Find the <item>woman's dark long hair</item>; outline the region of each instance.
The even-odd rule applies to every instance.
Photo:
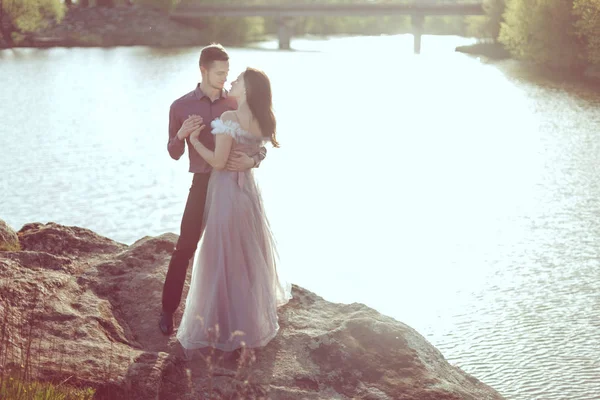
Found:
[[[276,119],[273,112],[272,105],[272,95],[270,81],[266,74],[260,70],[252,68],[247,68],[243,74],[246,91],[246,100],[252,114],[257,120],[260,128],[264,137],[268,137],[275,148],[280,147],[276,139]]]

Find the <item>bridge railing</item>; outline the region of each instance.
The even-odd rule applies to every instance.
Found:
[[[380,16],[417,14],[432,15],[484,15],[482,4],[478,2],[464,3],[451,2],[435,3],[428,2],[400,3],[375,3],[353,4],[290,4],[256,5],[204,4],[185,3],[178,6],[171,12],[172,16],[190,18],[212,16],[234,16],[243,17],[254,16],[277,17],[314,16]]]
[[[206,4],[185,3],[178,6],[171,13],[171,18],[187,20],[218,16],[239,17],[259,16],[276,18],[278,23],[279,49],[289,49],[292,32],[290,20],[295,17],[320,16],[377,16],[410,15],[412,20],[415,54],[420,52],[424,20],[425,16],[455,16],[480,15],[484,14],[482,3],[476,2],[464,3],[450,2],[436,3],[429,1],[420,1],[411,3],[377,3],[343,4],[290,4],[256,5]]]

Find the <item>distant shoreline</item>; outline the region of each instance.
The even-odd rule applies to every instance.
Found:
[[[197,47],[204,46],[216,40],[213,33],[201,22],[187,23],[175,21],[165,12],[142,6],[132,5],[128,6],[117,6],[113,8],[95,7],[86,8],[74,7],[69,10],[62,21],[27,37],[12,48],[37,48],[41,49],[58,47],[65,48],[107,48],[125,46],[145,46],[161,48]],[[499,43],[487,41],[456,47],[454,51],[475,56],[482,56],[491,61],[498,61],[512,58],[509,52]],[[580,79],[596,83],[600,82],[600,68],[591,68],[571,74],[570,78],[575,78],[579,75]],[[222,40],[219,41],[226,46],[245,46],[265,38],[258,37],[235,43]],[[0,40],[0,49],[11,48]]]
[[[460,52],[467,54],[479,56],[484,56],[490,59],[499,60],[507,59],[511,57],[510,53],[500,44],[496,42],[480,42],[470,45],[460,46],[456,47],[455,51]]]
[[[513,59],[510,53],[506,50],[502,44],[495,42],[480,42],[470,45],[460,46],[456,47],[455,51],[474,56],[481,56],[486,58],[491,61],[498,61],[510,59]],[[578,73],[574,73],[567,71],[551,71],[543,67],[539,67],[540,73],[544,74],[548,73],[558,79],[564,79],[590,82],[594,84],[600,84],[600,69],[595,69],[590,67],[585,70]]]
[[[151,8],[132,5],[134,6],[119,6],[112,8],[96,7],[84,8],[74,7],[69,10],[62,21],[38,32],[27,35],[23,41],[17,44],[12,48],[87,47],[145,46],[162,47],[181,47],[206,45],[210,39],[208,32],[203,32],[203,24],[189,25],[172,20],[166,13]],[[0,48],[10,48],[4,43],[0,42]]]

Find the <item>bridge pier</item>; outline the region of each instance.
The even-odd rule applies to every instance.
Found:
[[[292,18],[280,17],[282,18],[277,18],[278,31],[279,49],[282,50],[291,50],[291,39],[293,31],[293,22]]]
[[[413,48],[414,54],[420,54],[421,50],[421,42],[423,31],[424,22],[425,16],[422,14],[411,14],[411,19],[413,34]]]

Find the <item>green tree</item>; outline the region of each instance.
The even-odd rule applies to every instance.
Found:
[[[593,65],[600,66],[600,0],[575,0],[573,13],[577,18],[575,25],[579,37],[584,41],[586,48],[586,58],[589,63]]]
[[[212,42],[218,42],[227,45],[238,44],[253,40],[261,36],[264,32],[264,19],[260,17],[248,17],[244,18],[234,17],[209,17],[199,22],[195,20],[186,21],[183,17],[182,22],[188,23],[193,26],[200,28],[207,34],[207,41]],[[220,0],[217,2],[214,0],[167,0],[170,5],[174,6],[181,3],[183,6],[187,3],[200,4],[240,4],[240,0]],[[263,0],[245,0],[244,4],[260,4]],[[137,0],[149,3],[155,2],[153,0]]]
[[[580,69],[583,65],[583,50],[582,42],[577,35],[575,29],[575,17],[572,12],[573,0],[508,0],[504,17],[505,21],[501,25],[499,40],[514,56],[546,66],[564,69]]]
[[[180,0],[136,0],[135,3],[144,6],[162,10],[167,12],[170,11],[182,1]]]
[[[504,20],[503,16],[506,8],[506,4],[505,0],[483,0],[483,7],[485,12],[485,16],[471,16],[466,18],[468,27],[467,30],[472,35],[483,38],[489,38],[497,41],[499,36],[501,25]]]
[[[63,18],[65,11],[65,4],[60,0],[0,0],[0,39],[3,39],[9,46],[23,39],[23,35],[29,33],[34,32],[47,26],[53,20],[58,22]]]

